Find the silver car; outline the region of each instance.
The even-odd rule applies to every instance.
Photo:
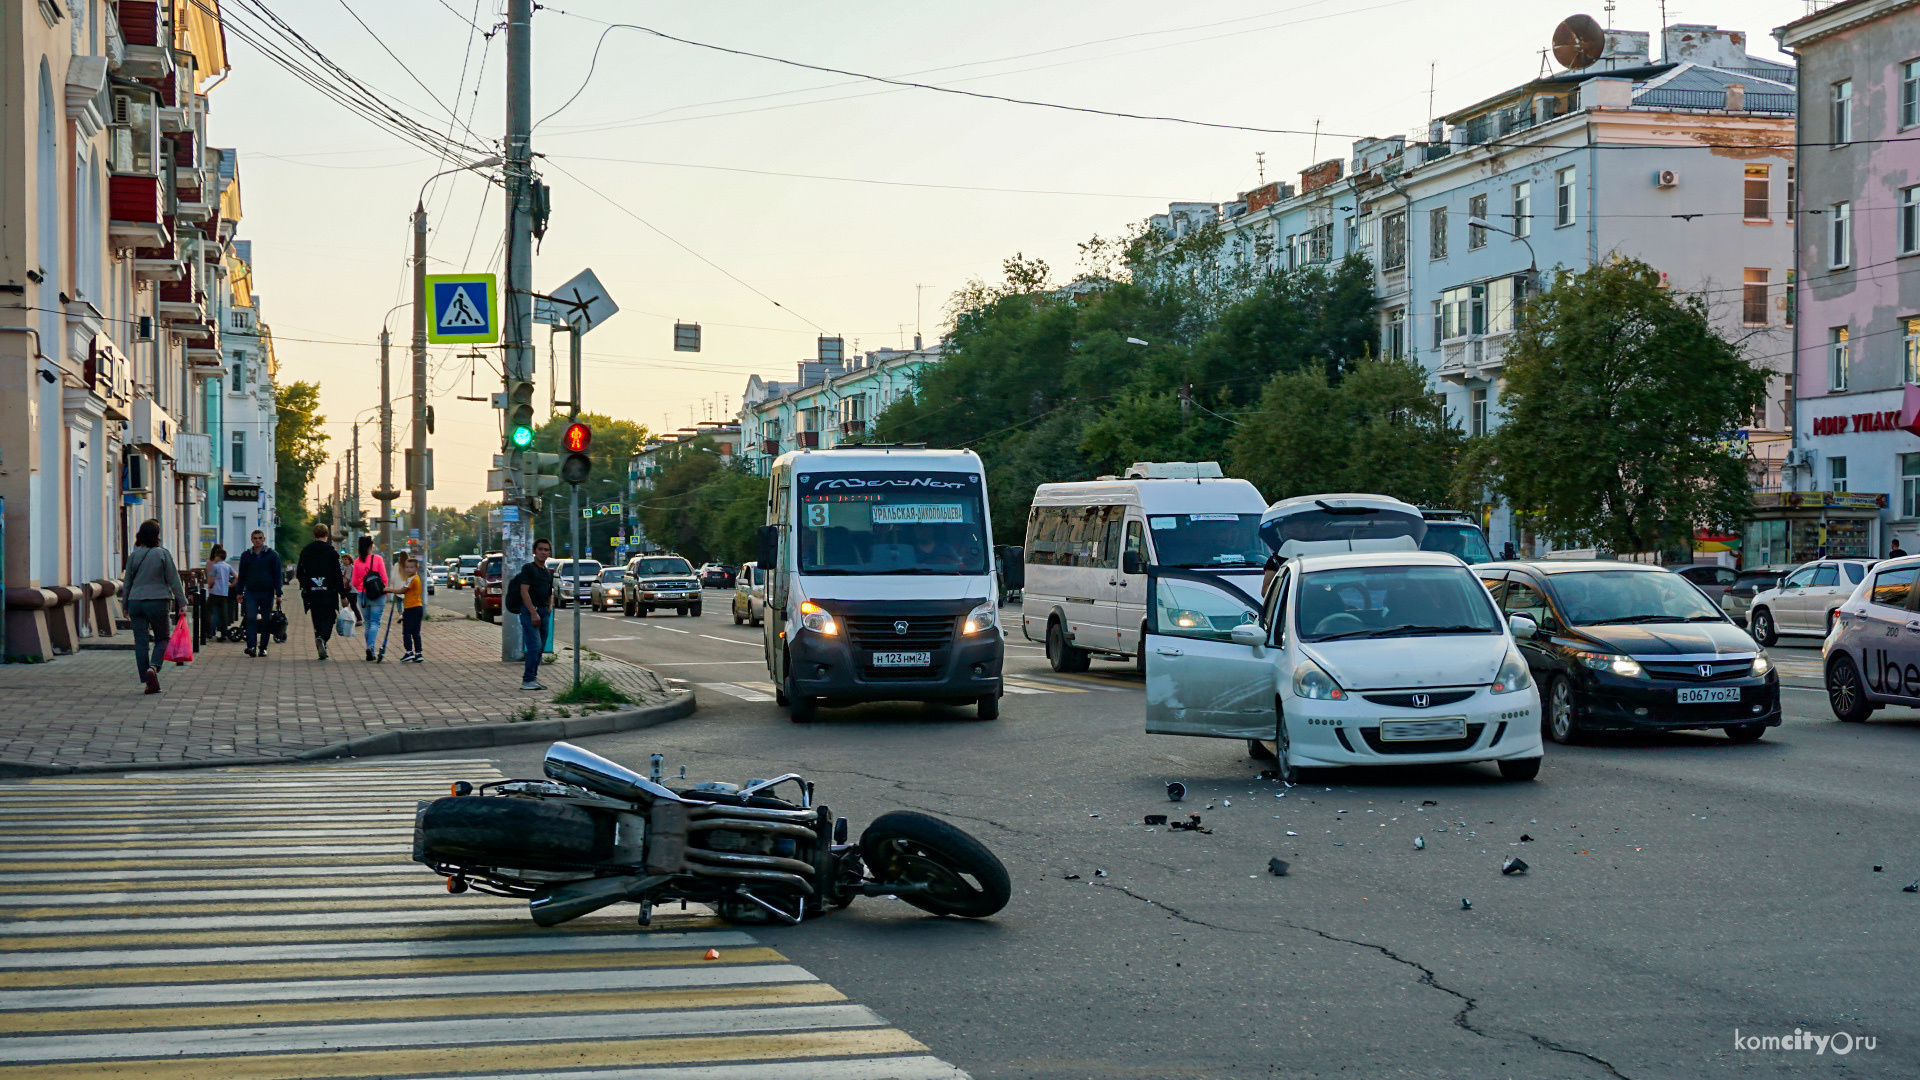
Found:
[[[590,606],[592,611],[602,612],[618,608],[624,609],[624,581],[625,571],[623,567],[610,567],[602,570],[598,579],[592,584],[590,592]]]
[[[1739,572],[1735,581],[1723,591],[1718,601],[1721,609],[1732,621],[1743,627],[1747,626],[1748,616],[1754,597],[1760,592],[1775,587],[1785,575],[1785,571],[1775,570],[1751,570]]]
[[[1825,637],[1834,623],[1836,611],[1866,577],[1873,560],[1849,559],[1823,559],[1797,567],[1775,587],[1757,593],[1752,602],[1748,620],[1750,633],[1763,646],[1773,646],[1782,635]]]
[[[1831,708],[1839,721],[1862,722],[1884,705],[1920,706],[1920,588],[1915,588],[1920,572],[1920,556],[1908,556],[1876,563],[1863,574],[1863,580],[1834,610],[1834,628],[1822,645],[1824,673]]]
[[[741,564],[735,576],[735,592],[731,605],[731,612],[736,626],[747,622],[754,626],[761,626],[765,616],[766,594],[766,574],[755,562]]]

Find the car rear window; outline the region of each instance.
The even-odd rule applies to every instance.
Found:
[[[1832,564],[1822,564],[1816,568],[1811,584],[1813,587],[1832,586],[1838,583],[1838,574],[1837,567]]]
[[[1858,584],[1864,579],[1864,567],[1860,564],[1852,563],[1843,564],[1849,583]]]

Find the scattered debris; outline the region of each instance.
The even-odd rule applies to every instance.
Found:
[[[1167,795],[1170,801],[1179,802],[1183,800],[1186,794],[1186,789],[1184,784],[1179,782],[1167,782],[1166,787]]]
[[[1268,867],[1269,873],[1274,876],[1286,876],[1288,872],[1289,866],[1287,862],[1276,857],[1269,860]]]
[[[1519,839],[1519,842],[1525,843],[1526,842],[1533,842],[1534,838],[1527,834],[1523,833]]]
[[[1537,819],[1530,819],[1530,824],[1538,824]]]
[[[1095,877],[1102,878],[1109,876],[1107,871],[1103,869],[1096,869],[1095,873]]]
[[[1883,865],[1879,864],[1875,864],[1872,868],[1872,872],[1878,873],[1883,872]]]
[[[1344,846],[1344,842],[1334,842],[1333,846]]]
[[[1206,810],[1212,810],[1215,808],[1213,804],[1208,804],[1203,808]]]
[[[1101,815],[1098,813],[1090,813],[1089,816],[1091,818],[1099,818]]]
[[[1517,857],[1510,857],[1502,864],[1501,871],[1502,875],[1509,875],[1525,873],[1529,868],[1525,862]]]
[[[1071,873],[1064,876],[1064,880],[1076,880],[1080,879],[1080,875],[1076,873]]]
[[[704,959],[709,960],[716,960],[720,959],[720,951],[716,948],[709,948],[704,955]]]
[[[1350,811],[1346,810],[1338,810],[1335,814],[1346,814]]]
[[[1213,830],[1202,828],[1201,823],[1202,819],[1199,813],[1189,813],[1189,821],[1183,822],[1174,821],[1170,824],[1169,829],[1176,831],[1192,831],[1210,835]]]
[[[1472,905],[1469,899],[1463,898],[1461,900],[1461,906],[1462,910],[1472,910]]]
[[[1910,893],[1920,892],[1920,879],[1902,888],[1902,891]]]
[[[1287,830],[1285,835],[1290,836],[1296,836],[1299,834],[1295,831],[1291,830]]]
[[[1144,816],[1143,823],[1148,826],[1163,825],[1167,824],[1168,816],[1164,814],[1149,814]]]
[[[1227,807],[1231,807],[1231,800],[1223,800],[1222,805]]]
[[[1422,800],[1421,806],[1437,806],[1437,801],[1429,799],[1427,800]]]
[[[1425,846],[1424,837],[1416,836],[1413,842],[1414,848],[1417,850],[1424,850]]]

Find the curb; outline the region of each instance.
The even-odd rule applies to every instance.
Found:
[[[693,691],[682,691],[677,699],[659,705],[596,714],[591,716],[518,723],[500,723],[384,732],[286,755],[157,762],[90,763],[78,765],[45,764],[0,760],[0,779],[120,772],[159,771],[251,765],[278,765],[335,759],[474,748],[559,740],[647,728],[687,717],[698,709]]]

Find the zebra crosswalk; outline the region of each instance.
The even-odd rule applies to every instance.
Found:
[[[1139,691],[1138,684],[1115,684],[1099,679],[1050,676],[1008,675],[1003,678],[1004,693],[1019,696],[1070,693]],[[775,686],[772,682],[737,680],[730,682],[698,682],[693,684],[699,688],[748,702],[769,702],[775,700]],[[668,683],[684,683],[684,680],[668,679]]]
[[[435,760],[36,780],[0,788],[0,1080],[67,1080],[77,1076],[155,1080],[324,1080],[400,1076],[437,1080],[759,1080],[965,1080],[966,1074],[775,950],[699,909],[657,912],[651,928],[635,927],[624,905],[548,930],[531,923],[524,901],[470,893],[456,897],[410,857],[413,801],[440,795],[453,778],[481,782],[504,778],[486,762]]]

